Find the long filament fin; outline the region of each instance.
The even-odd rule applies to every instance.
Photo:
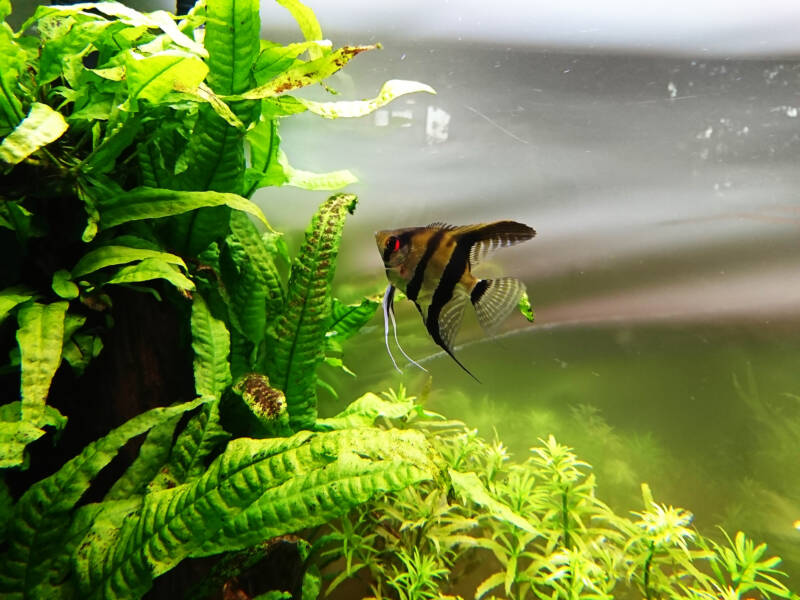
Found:
[[[402,373],[401,369],[398,366],[391,352],[388,339],[389,333],[389,320],[388,316],[391,312],[393,325],[395,320],[391,307],[395,289],[393,285],[389,284],[386,290],[382,304],[384,320],[385,340],[387,351],[394,366],[397,371]],[[395,328],[395,336],[396,334],[396,326]]]
[[[403,356],[416,366],[422,370],[428,372],[427,370],[405,352],[399,342],[397,334],[397,330],[393,306],[390,306],[389,315],[391,319],[396,343]]]
[[[387,288],[383,302],[383,307],[385,331],[385,341],[387,350],[395,368],[399,372],[403,372],[398,366],[391,352],[388,341],[389,323],[389,318],[391,320],[394,337],[398,348],[404,357],[423,371],[428,372],[425,368],[407,354],[400,345],[397,333],[397,327],[393,307],[393,302],[395,287],[390,284]]]

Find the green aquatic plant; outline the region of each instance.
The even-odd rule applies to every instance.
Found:
[[[378,305],[368,298],[350,306],[332,297],[331,284],[345,218],[357,205],[353,194],[334,194],[315,214],[286,281],[281,265],[290,261],[286,245],[250,198],[259,187],[289,185],[312,189],[335,189],[355,180],[347,170],[319,175],[291,167],[280,146],[280,120],[306,110],[327,118],[363,116],[404,93],[433,90],[415,82],[389,81],[372,101],[311,102],[286,93],[325,80],[370,46],[330,47],[311,11],[297,0],[280,1],[297,20],[306,41],[284,46],[260,39],[259,1],[207,0],[181,18],[162,11],[141,13],[115,2],[40,7],[16,32],[4,21],[0,26],[0,160],[4,175],[0,191],[0,246],[6,258],[0,272],[0,342],[9,359],[2,369],[4,389],[18,387],[19,399],[0,406],[0,594],[5,598],[136,598],[186,558],[224,557],[204,588],[212,592],[258,560],[270,561],[265,542],[321,525],[373,497],[441,476],[440,458],[422,433],[365,426],[335,429],[316,425],[318,367],[325,362],[342,366],[342,343],[364,325]],[[106,344],[127,309],[166,315],[166,327],[176,332],[166,357],[157,355],[163,331],[131,330],[140,347],[110,373],[113,394],[126,398],[128,370],[151,379],[154,362],[168,361],[154,387],[166,405],[137,413],[137,406],[103,401],[103,374],[93,366],[118,349]],[[49,471],[36,442],[96,418],[111,432],[77,446],[75,457]],[[314,598],[320,582],[313,568],[303,568],[309,544],[297,539],[299,585],[305,598]],[[190,383],[172,394],[169,381],[189,379]],[[31,485],[23,486],[13,472],[25,469]],[[0,18],[11,13],[9,0],[0,0]],[[108,483],[112,463],[122,465]],[[132,455],[127,444],[141,438]]]
[[[396,583],[410,584],[425,575],[425,593],[416,597],[528,598],[607,599],[637,595],[647,598],[738,598],[755,591],[765,598],[795,598],[784,582],[777,557],[766,558],[766,545],[754,545],[741,534],[724,546],[692,528],[690,512],[654,502],[648,486],[642,486],[644,509],[627,517],[614,512],[596,496],[596,483],[588,465],[551,436],[533,448],[528,459],[515,462],[500,442],[488,443],[467,426],[427,410],[403,388],[379,397],[369,393],[336,417],[324,421],[332,427],[352,426],[356,420],[389,429],[421,431],[448,464],[448,480],[428,480],[411,488],[377,497],[329,525],[313,542],[312,560],[318,560],[328,594],[336,595],[336,590],[350,578],[359,579],[371,588],[373,598],[404,598],[410,588],[397,589]],[[465,574],[479,568],[484,578],[468,587],[463,582]],[[329,572],[337,559],[343,559],[346,568]]]

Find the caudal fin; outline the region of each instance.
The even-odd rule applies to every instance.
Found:
[[[491,333],[511,314],[518,304],[525,290],[524,284],[517,279],[509,277],[479,280],[472,290],[470,296],[473,305],[476,311],[479,322],[485,331]]]

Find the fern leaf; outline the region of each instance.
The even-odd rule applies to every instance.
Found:
[[[223,442],[230,438],[230,434],[225,431],[220,425],[219,402],[215,400],[205,405],[202,410],[192,417],[176,440],[171,450],[168,463],[148,487],[152,491],[172,487],[196,478],[200,476],[205,468],[205,461]]]
[[[246,253],[251,259],[250,263],[264,285],[266,290],[266,307],[267,319],[271,320],[282,309],[285,299],[285,293],[273,255],[268,249],[251,219],[245,213],[236,212],[231,215],[230,224],[231,232]]]
[[[168,460],[174,433],[181,415],[177,415],[163,423],[152,428],[147,435],[136,458],[121,477],[116,481],[104,498],[104,501],[110,501],[123,500],[134,496],[143,494],[149,482],[153,479]]]
[[[21,355],[21,403],[11,403],[19,408],[14,416],[7,408],[4,412],[4,418],[0,418],[0,468],[18,467],[24,463],[24,447],[44,435],[43,427],[47,421],[47,407],[46,403],[51,381],[61,362],[61,358],[67,302],[58,302],[47,305],[32,303],[23,306],[18,313],[19,328],[16,335]]]
[[[169,253],[145,248],[136,248],[117,245],[109,245],[100,247],[84,255],[73,268],[70,274],[73,280],[106,267],[126,264],[150,258],[157,258],[164,262],[186,268],[184,261],[179,257]]]
[[[336,341],[342,341],[348,339],[354,335],[365,325],[372,319],[380,303],[372,298],[365,298],[360,304],[350,305],[346,305],[334,297],[332,302],[331,321],[328,327],[329,332],[329,336],[335,336]]]
[[[203,207],[227,206],[253,214],[268,226],[267,222],[261,211],[256,205],[242,197],[235,194],[210,191],[181,191],[143,187],[139,187],[106,200],[99,205],[101,227],[107,229],[125,223],[138,220],[159,218],[188,212]]]
[[[38,426],[44,416],[45,404],[51,381],[61,361],[61,351],[64,334],[64,323],[68,302],[57,302],[49,305],[34,303],[19,310],[18,317],[19,327],[17,334],[21,357],[21,417],[24,421]]]
[[[233,441],[201,478],[192,483],[148,495],[138,513],[127,515],[117,530],[112,530],[104,520],[101,535],[109,544],[82,544],[75,561],[82,592],[89,598],[123,598],[138,597],[149,589],[153,578],[170,569],[188,555],[202,556],[251,546],[266,539],[323,523],[377,494],[394,491],[437,476],[438,468],[431,458],[432,450],[420,432],[362,429],[321,434],[300,433],[290,438],[257,440],[243,438]]]
[[[218,399],[231,381],[231,377],[228,359],[230,348],[230,337],[224,322],[214,317],[211,313],[203,297],[199,294],[194,294],[191,317],[192,345],[194,353],[194,373],[196,394],[200,396],[210,396]]]
[[[209,53],[207,84],[217,96],[242,93],[253,83],[253,67],[260,49],[260,25],[259,0],[212,0],[207,3],[206,28],[204,43]],[[245,163],[243,146],[244,132],[231,126],[207,104],[200,108],[197,123],[187,149],[189,167],[180,179],[180,187],[187,189],[204,189],[239,193],[243,192]],[[231,103],[230,108],[239,120],[248,125],[257,115],[258,103],[252,102]],[[204,221],[211,218],[206,211],[201,211],[196,217],[197,225],[205,225]]]
[[[17,502],[7,532],[7,549],[0,557],[0,596],[8,600],[16,600],[29,597],[34,586],[48,579],[51,564],[60,551],[73,508],[89,486],[93,478],[108,464],[127,441],[172,418],[207,401],[197,400],[171,407],[153,409],[135,417],[102,438],[90,444],[76,457],[70,460],[54,474],[32,485]]]
[[[261,274],[254,264],[257,258],[250,255],[242,244],[233,235],[225,239],[220,256],[220,269],[223,283],[227,292],[229,304],[229,315],[232,325],[254,345],[258,345],[264,338],[267,320],[266,312],[267,286]]]
[[[291,424],[295,430],[312,427],[316,417],[316,367],[324,358],[325,340],[331,313],[331,287],[340,240],[346,214],[353,211],[357,200],[353,194],[337,194],[325,201],[313,218],[298,256],[292,268],[285,310],[276,321],[269,346],[271,354],[267,363],[267,371],[271,382],[285,393]]]
[[[35,297],[34,292],[22,286],[14,286],[0,290],[0,324],[4,320],[15,307]]]

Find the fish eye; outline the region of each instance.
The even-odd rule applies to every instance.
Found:
[[[385,245],[385,249],[394,252],[400,248],[401,244],[400,240],[396,236],[392,236],[387,239]]]

